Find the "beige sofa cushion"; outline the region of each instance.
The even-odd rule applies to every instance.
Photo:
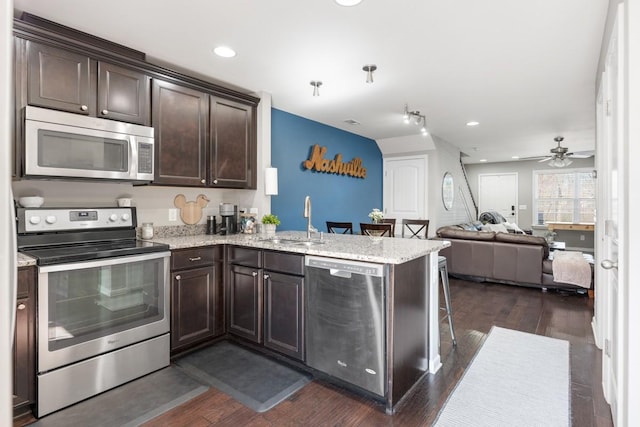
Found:
[[[549,254],[549,249],[548,244],[545,238],[538,236],[524,235],[520,234],[506,233],[496,233],[495,240],[499,242],[510,243],[522,244],[543,246],[544,250],[544,258],[547,258]]]
[[[448,227],[442,227],[437,230],[437,234],[440,238],[463,239],[467,240],[488,241],[493,241],[497,233],[491,232],[484,232],[464,230]]]

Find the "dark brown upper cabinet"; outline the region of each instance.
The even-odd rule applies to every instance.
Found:
[[[105,62],[94,60],[89,56],[27,40],[28,65],[27,92],[27,104],[87,115],[145,125],[150,125],[149,107],[150,103],[149,91],[151,78],[143,73]]]
[[[98,109],[97,116],[115,120],[144,125],[150,125],[150,77],[142,73],[105,62],[98,62]]]
[[[153,101],[152,105],[153,125],[155,132],[155,177],[153,183],[163,185],[192,186],[207,186],[207,123],[209,115],[208,95],[203,92],[160,80],[154,78],[152,94]]]
[[[95,116],[96,107],[95,70],[92,76],[92,60],[87,56],[28,41],[27,45],[28,63],[28,81],[27,98],[28,104],[82,114]]]
[[[257,151],[254,128],[254,110],[251,106],[213,96],[211,98],[210,127],[211,131],[210,168],[209,185],[215,187],[238,188],[255,188],[256,182],[256,155]]]
[[[255,106],[225,99],[194,89],[160,80],[154,78],[152,94],[153,125],[155,129],[156,148],[155,177],[153,184],[226,188],[256,188],[256,146],[254,114]]]

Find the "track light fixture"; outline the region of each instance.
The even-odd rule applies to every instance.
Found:
[[[369,65],[364,65],[362,69],[363,71],[367,72],[366,83],[373,83],[373,72],[377,69],[376,65],[371,64]]]
[[[414,110],[416,111],[410,111],[406,103],[403,116],[403,120],[405,124],[409,124],[413,121],[414,124],[419,126],[422,125],[420,130],[423,136],[428,135],[428,131],[426,127],[426,117],[420,114],[420,111]]]
[[[319,96],[319,88],[322,84],[322,82],[320,81],[311,81],[310,84],[311,85],[314,87],[313,92],[313,96]]]

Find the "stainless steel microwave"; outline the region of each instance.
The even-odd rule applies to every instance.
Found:
[[[152,181],[154,174],[154,128],[36,107],[26,106],[25,113],[24,175],[30,177],[59,177],[129,181]]]

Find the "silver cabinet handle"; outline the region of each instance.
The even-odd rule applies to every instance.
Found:
[[[213,184],[217,184],[218,182],[217,178],[216,180],[215,178],[213,181]]]
[[[175,279],[176,277],[176,280],[181,280],[181,275],[176,275]]]
[[[268,274],[264,274],[263,277],[264,280],[269,280],[270,276]]]
[[[101,115],[108,115],[109,113],[110,112],[106,109],[103,109],[101,113],[103,114]]]
[[[88,106],[84,105],[80,105],[82,106],[80,107],[82,111],[86,111],[88,110]]]
[[[206,183],[206,180],[205,179],[201,179],[201,183],[204,184]]]
[[[199,261],[202,259],[199,255],[198,257],[191,257],[188,259],[192,262]]]
[[[253,273],[252,271],[252,276],[255,277],[259,274],[258,273],[254,271]]]
[[[26,307],[27,306],[23,303],[19,303],[21,304],[18,304],[17,309],[20,310],[24,310]]]
[[[603,268],[608,270],[613,269],[618,269],[618,261],[604,260],[600,263]]]

